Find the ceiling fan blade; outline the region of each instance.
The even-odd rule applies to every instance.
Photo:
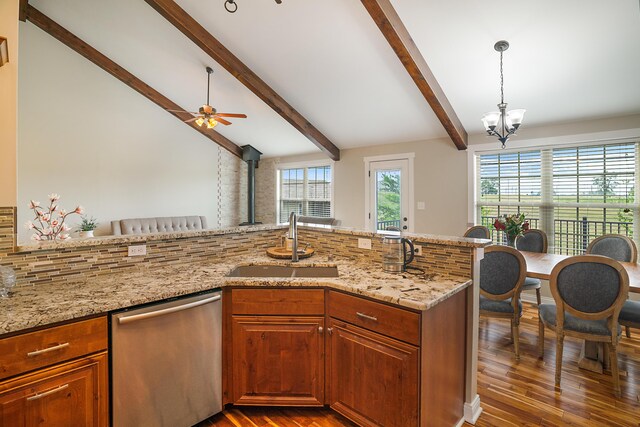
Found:
[[[199,114],[199,112],[194,112],[183,110],[177,110],[167,109],[166,111],[170,112],[179,113],[186,113],[190,114],[195,115]]]
[[[184,121],[184,123],[189,123],[198,119],[198,117],[195,117]]]
[[[239,118],[246,118],[248,117],[244,114],[230,113],[217,113],[216,116],[220,117]]]
[[[215,120],[220,123],[224,125],[231,125],[232,123],[224,119],[219,117],[215,117]]]

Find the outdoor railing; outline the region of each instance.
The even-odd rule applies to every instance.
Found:
[[[584,254],[590,241],[605,234],[620,234],[633,238],[633,224],[625,222],[588,220],[586,216],[581,219],[554,219],[554,241],[549,243],[553,252],[557,254],[574,255]],[[483,216],[480,223],[490,229],[492,241],[504,244],[507,242],[506,236],[503,232],[495,230],[493,223],[496,217],[487,217]],[[538,228],[539,218],[527,218],[531,228]]]
[[[389,227],[395,227],[400,228],[400,224],[401,222],[399,218],[398,220],[384,221],[378,221],[377,224],[377,230],[385,230]]]

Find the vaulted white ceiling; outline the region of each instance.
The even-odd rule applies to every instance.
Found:
[[[492,46],[498,39],[507,39],[512,46],[505,54],[505,96],[510,108],[527,108],[523,136],[527,126],[640,113],[640,12],[637,0],[578,0],[521,2],[462,0],[391,0],[469,133],[482,132],[479,116],[494,108],[499,99],[498,56]],[[240,10],[233,15],[224,11],[223,0],[177,0],[181,6],[340,148],[429,139],[447,135],[359,0],[284,0],[280,6],[269,0],[236,0]],[[206,99],[206,65],[214,67],[212,104],[221,111],[247,113],[248,119],[235,119],[233,126],[215,128],[239,145],[251,144],[270,157],[318,151],[316,147],[170,24],[142,0],[30,0],[33,5],[165,95],[187,109],[197,109]]]

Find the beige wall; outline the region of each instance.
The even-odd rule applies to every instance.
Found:
[[[9,57],[9,62],[0,68],[0,206],[16,206],[16,155],[17,127],[16,123],[17,115],[17,90],[18,68],[18,20],[19,2],[15,0],[1,0],[0,5],[0,36],[8,39]]]
[[[236,225],[245,219],[246,164],[185,125],[166,112],[33,25],[23,25],[20,30],[21,40],[21,60],[19,88],[18,195],[19,242],[26,240],[31,236],[21,225],[30,218],[30,212],[26,207],[31,198],[42,202],[52,191],[62,195],[60,205],[70,210],[79,203],[84,206],[88,215],[96,217],[101,224],[97,234],[108,234],[110,220],[134,217],[185,215],[206,215],[211,227]],[[77,223],[79,218],[73,218],[71,225]]]
[[[634,129],[640,128],[640,114],[626,116],[588,120],[584,121],[535,127],[527,127],[525,122],[517,137],[512,137],[507,144],[511,146],[517,146],[518,141],[552,138],[557,138],[561,139],[565,137],[569,138],[577,135]],[[482,144],[493,141],[496,139],[488,137],[484,134],[470,135],[469,140],[469,145]]]
[[[449,235],[460,235],[466,230],[467,194],[467,152],[457,150],[448,139],[433,140],[351,149],[341,151],[341,160],[335,163],[334,176],[334,215],[347,227],[364,228],[365,202],[365,170],[364,157],[402,153],[415,153],[414,167],[415,185],[415,202],[426,202],[426,210],[414,210],[415,232]],[[275,175],[273,164],[323,159],[323,154],[263,160],[258,176],[260,182],[267,182],[269,173]],[[257,206],[257,213],[263,218],[275,212],[275,181],[270,191],[265,188],[261,189],[264,193]]]

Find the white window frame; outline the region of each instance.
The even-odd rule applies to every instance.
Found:
[[[415,152],[409,153],[403,153],[364,157],[363,160],[365,165],[364,176],[365,206],[364,213],[364,219],[365,229],[369,231],[373,230],[373,219],[370,214],[371,204],[370,173],[372,162],[400,160],[408,160],[408,179],[409,219],[407,222],[407,232],[414,232],[416,206],[414,200],[414,168]]]
[[[475,225],[476,218],[477,186],[476,177],[477,173],[476,164],[476,157],[485,154],[491,154],[506,153],[541,149],[596,145],[603,145],[616,143],[637,142],[640,137],[640,128],[634,128],[621,130],[552,137],[519,140],[517,136],[508,141],[506,150],[499,148],[499,143],[495,137],[491,137],[495,142],[469,145],[467,150],[468,176],[468,226]]]
[[[284,222],[280,222],[280,216],[281,176],[281,170],[286,169],[297,169],[330,166],[330,177],[331,181],[330,186],[330,191],[331,195],[330,200],[330,217],[334,217],[335,179],[335,161],[327,159],[327,160],[302,161],[298,162],[278,163],[276,167],[276,213],[276,224],[288,224],[288,221]]]
[[[477,219],[478,184],[476,180],[478,172],[477,168],[479,155],[521,152],[536,150],[551,150],[561,148],[583,147],[630,143],[640,143],[640,128],[635,128],[624,130],[567,136],[563,137],[544,138],[519,141],[515,141],[509,145],[507,149],[499,149],[495,143],[479,144],[470,147],[468,151],[468,226],[475,225]],[[633,239],[637,242],[640,238],[640,220],[638,216],[640,211],[636,208],[634,212],[634,228]],[[636,188],[640,187],[638,183],[640,179],[639,169],[640,165],[640,158],[636,158]]]

